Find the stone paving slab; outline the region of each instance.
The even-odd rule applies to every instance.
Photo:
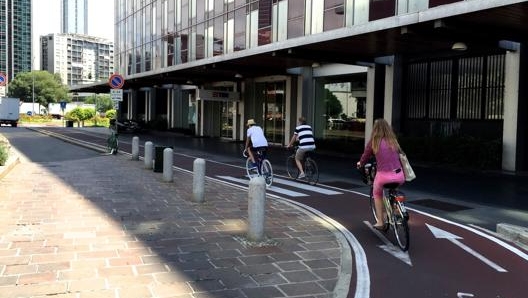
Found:
[[[145,169],[142,161],[131,161],[127,155],[100,155],[88,159],[37,164],[23,161],[14,167],[0,182],[0,297],[116,297],[200,297],[333,297],[346,296],[348,280],[342,272],[350,270],[350,251],[345,241],[319,219],[299,208],[277,200],[267,199],[265,230],[268,240],[261,243],[251,243],[246,239],[247,225],[247,191],[206,180],[205,203],[192,202],[192,175],[175,171],[174,182],[162,182],[162,175]]]

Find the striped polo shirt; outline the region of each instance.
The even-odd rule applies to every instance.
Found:
[[[299,144],[299,148],[304,149],[315,149],[315,141],[313,135],[312,129],[309,125],[305,124],[304,125],[300,125],[296,127],[294,134],[298,135]]]

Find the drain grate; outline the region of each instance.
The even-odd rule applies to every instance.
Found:
[[[408,203],[422,206],[435,209],[449,212],[453,212],[473,209],[469,207],[456,204],[445,202],[440,201],[432,199],[421,199],[423,200],[419,200],[409,201]]]
[[[330,181],[326,182],[325,180],[324,184],[327,185],[343,189],[353,189],[362,187],[364,185],[359,185],[344,181]]]

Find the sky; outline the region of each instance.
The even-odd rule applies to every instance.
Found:
[[[33,40],[34,66],[38,69],[40,65],[40,44],[39,39],[41,35],[46,35],[52,33],[60,33],[61,30],[60,7],[61,0],[32,0],[33,12],[33,21],[32,25],[33,31]],[[114,41],[114,1],[108,0],[88,0],[88,35],[105,38]]]

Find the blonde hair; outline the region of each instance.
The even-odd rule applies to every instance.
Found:
[[[384,139],[390,147],[394,150],[401,151],[397,138],[391,127],[385,119],[380,118],[375,120],[372,132],[371,139],[371,143],[374,154],[378,152],[380,145],[382,139]]]

